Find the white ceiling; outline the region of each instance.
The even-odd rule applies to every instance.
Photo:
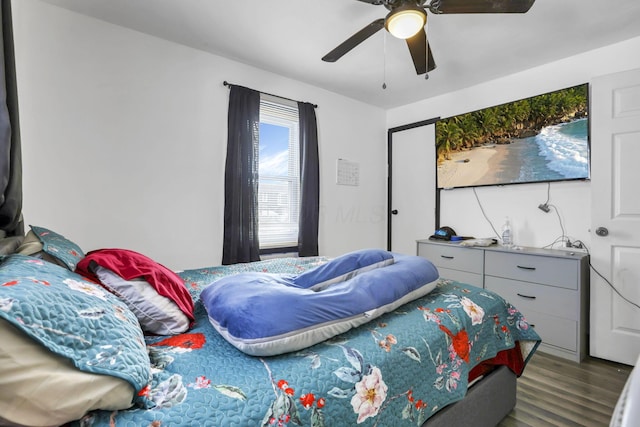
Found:
[[[42,0],[49,3],[109,22],[215,54],[320,87],[383,108],[391,108],[463,88],[607,45],[640,36],[640,0],[536,0],[529,12],[524,14],[429,15],[427,26],[428,37],[437,67],[426,79],[416,74],[405,42],[394,38],[382,30],[334,63],[322,62],[321,58],[340,43],[374,20],[386,16],[388,9],[355,0]]]

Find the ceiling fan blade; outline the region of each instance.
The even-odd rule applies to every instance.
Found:
[[[433,14],[455,14],[478,13],[526,13],[531,7],[535,0],[432,0],[430,4],[426,6]]]
[[[428,43],[425,29],[423,27],[422,31],[418,31],[418,33],[412,37],[406,40],[416,71],[418,75],[424,74],[436,68],[432,53]]]
[[[357,0],[359,1],[375,5],[380,5],[384,3],[383,0]]]
[[[323,61],[328,62],[335,62],[365,40],[383,28],[385,20],[382,18],[374,21],[353,35],[322,58]]]

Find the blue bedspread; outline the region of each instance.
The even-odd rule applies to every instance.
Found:
[[[115,413],[97,412],[84,418],[82,425],[114,426],[292,426],[335,427],[359,424],[367,426],[417,426],[442,407],[464,398],[469,370],[483,360],[495,356],[499,351],[512,348],[518,340],[526,362],[541,340],[517,309],[497,295],[485,290],[461,283],[441,280],[433,292],[375,320],[327,341],[297,352],[271,357],[257,357],[244,354],[223,339],[211,326],[198,296],[205,286],[218,278],[243,271],[295,274],[325,262],[323,258],[279,259],[254,263],[186,271],[181,273],[195,301],[195,325],[188,333],[171,337],[146,337],[154,370],[153,395],[147,396],[157,404],[152,410],[134,409]],[[277,317],[286,307],[274,305],[271,312]]]

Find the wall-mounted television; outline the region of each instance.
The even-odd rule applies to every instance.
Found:
[[[589,103],[588,83],[442,119],[436,123],[436,141],[437,185],[439,189],[590,179]]]

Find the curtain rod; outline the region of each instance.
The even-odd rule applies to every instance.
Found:
[[[259,91],[260,92],[265,94],[271,96],[295,102],[301,102],[290,98],[289,98],[265,92]],[[230,83],[225,80],[224,82],[223,80],[223,85],[229,87],[229,88],[235,84]],[[314,108],[318,108],[318,105],[316,104],[312,104]]]

